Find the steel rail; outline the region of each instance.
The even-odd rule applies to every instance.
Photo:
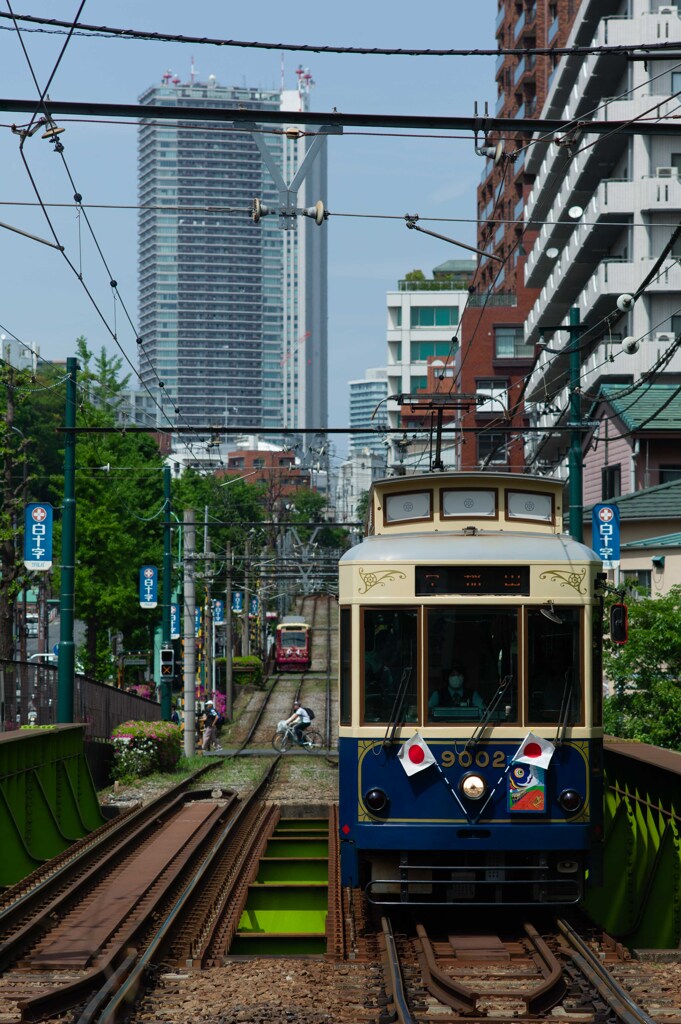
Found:
[[[382,916],[381,921],[384,958],[386,969],[386,987],[389,1000],[395,1011],[393,1018],[401,1024],[417,1024],[408,1007],[405,989],[397,950],[390,920]]]
[[[189,882],[164,919],[144,952],[133,958],[126,972],[120,967],[119,983],[114,993],[106,982],[90,1001],[76,1024],[91,1024],[96,1019],[98,1024],[114,1024],[123,1010],[127,1011],[138,994],[143,982],[145,973],[151,965],[153,957],[162,950],[198,888],[213,869],[215,863],[222,853],[233,832],[257,800],[261,799],[269,783],[278,758],[268,768],[256,788],[226,825],[219,839],[193,874]]]
[[[628,993],[605,968],[572,926],[565,919],[556,919],[557,926],[572,948],[567,950],[574,963],[596,989],[602,998],[623,1024],[656,1024],[655,1020],[636,1004]]]
[[[543,979],[526,992],[514,987],[505,990],[496,988],[493,993],[494,999],[502,996],[516,999],[525,1003],[527,1014],[542,1014],[557,1004],[563,997],[567,988],[560,964],[532,924],[526,921],[523,926],[525,933],[534,947],[541,965]],[[488,997],[492,994],[481,989],[472,989],[440,969],[437,965],[433,949],[425,929],[420,923],[416,927],[421,953],[419,960],[426,985],[433,996],[446,1005],[469,1014],[476,1011],[478,1000]]]
[[[50,899],[57,890],[68,882],[70,876],[83,869],[98,853],[100,849],[107,847],[111,839],[117,832],[121,834],[147,819],[152,819],[177,796],[184,792],[201,776],[211,769],[212,765],[206,765],[148,803],[110,820],[88,835],[77,841],[60,854],[48,861],[22,880],[4,892],[0,898],[0,933],[15,927],[17,921],[24,923],[27,916],[38,911],[40,902]]]

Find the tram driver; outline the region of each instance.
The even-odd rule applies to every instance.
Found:
[[[452,665],[442,686],[434,690],[430,696],[428,704],[429,710],[439,708],[443,714],[448,709],[457,710],[461,708],[470,708],[482,711],[486,705],[479,692],[474,689],[470,689],[465,686],[465,671],[461,664],[457,663]]]

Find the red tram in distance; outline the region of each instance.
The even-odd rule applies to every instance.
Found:
[[[275,664],[278,671],[303,671],[310,668],[311,661],[311,627],[299,616],[285,616],[276,628],[275,654]]]

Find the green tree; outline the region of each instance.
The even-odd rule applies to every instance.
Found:
[[[667,595],[654,598],[642,598],[635,595],[628,601],[629,615],[629,639],[625,645],[616,645],[606,638],[604,645],[604,675],[613,684],[614,694],[605,700],[604,721],[606,731],[624,738],[634,739],[673,749],[681,749],[681,629],[681,585],[671,587]]]
[[[356,519],[362,523],[365,523],[369,508],[369,497],[370,493],[369,490],[363,491],[358,500],[356,508]]]
[[[144,564],[161,564],[163,509],[162,458],[155,440],[149,435],[128,434],[123,430],[114,433],[100,434],[79,433],[76,446],[76,540],[75,613],[86,625],[85,668],[103,678],[111,672],[110,633],[121,632],[127,637],[148,635],[159,615],[139,608],[139,567]],[[115,425],[117,409],[123,404],[127,377],[120,377],[122,360],[110,357],[103,348],[96,357],[88,348],[85,338],[78,338],[77,345],[80,366],[78,378],[80,400],[76,421],[78,427],[109,427]]]

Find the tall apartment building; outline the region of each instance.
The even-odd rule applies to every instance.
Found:
[[[145,121],[139,128],[139,223],[140,371],[142,379],[179,431],[188,424],[292,429],[327,424],[327,254],[326,230],[301,216],[292,230],[281,230],[278,216],[269,216],[254,224],[249,213],[255,197],[272,209],[278,206],[278,193],[250,132],[233,130],[229,122],[175,121]],[[258,111],[307,109],[310,76],[299,68],[297,91],[221,86],[213,75],[204,83],[166,75],[140,97],[141,104],[250,110],[256,123]],[[311,136],[290,137],[278,126],[263,126],[267,148],[287,181],[292,178],[311,142]],[[326,199],[326,153],[324,145],[298,195],[301,208]],[[163,426],[168,423],[148,397],[141,400],[145,412]]]
[[[460,445],[459,462],[462,469],[483,466],[521,468],[523,464],[523,442],[511,438],[504,428],[516,424],[520,430],[525,422],[521,393],[523,380],[532,364],[535,348],[525,337],[524,323],[539,291],[524,280],[525,263],[538,229],[523,216],[534,175],[528,167],[530,134],[519,132],[511,139],[503,139],[504,157],[498,164],[486,157],[477,194],[478,217],[478,246],[488,254],[480,258],[474,281],[474,289],[462,320],[461,343],[456,362],[456,389],[467,394],[481,393],[482,402],[459,415],[469,441]],[[564,47],[581,0],[501,0],[496,19],[496,36],[499,48]],[[494,116],[523,118],[539,116],[560,61],[556,55],[499,54],[496,65],[497,101]],[[486,141],[494,145],[499,140],[491,135]]]
[[[382,437],[376,435],[375,431],[382,426],[387,426],[387,411],[386,407],[387,391],[387,372],[385,368],[366,369],[364,379],[349,381],[349,424],[352,429],[367,428],[367,433],[350,434],[349,449],[351,453],[367,449],[376,454],[385,456],[385,448]]]
[[[615,396],[624,412],[655,392],[669,396],[681,379],[681,356],[676,348],[681,329],[681,244],[676,247],[631,309],[623,313],[616,307],[619,296],[637,292],[681,218],[681,138],[677,135],[612,133],[599,137],[584,130],[565,146],[539,139],[527,153],[526,166],[534,181],[525,207],[525,217],[543,224],[525,266],[526,282],[538,295],[527,320],[526,343],[542,346],[525,394],[531,422],[551,432],[526,439],[526,461],[529,468],[563,476],[569,433],[571,384],[578,385],[585,419],[604,394]],[[664,121],[677,115],[681,76],[675,59],[642,61],[599,53],[583,57],[565,56],[552,77],[543,115],[567,120],[585,118],[597,108],[600,119],[628,121],[645,115]],[[681,38],[680,7],[647,0],[582,0],[567,45],[631,45]],[[581,325],[578,380],[570,379],[567,331],[551,332],[546,326],[565,324],[572,308],[577,309]],[[610,439],[613,424],[606,416],[599,425],[586,460],[601,459],[605,482],[616,453]],[[640,468],[654,461],[647,449],[656,419],[647,410],[648,438],[631,455]],[[639,485],[634,465],[621,466],[622,493]],[[603,498],[597,486],[584,495],[586,504]]]

